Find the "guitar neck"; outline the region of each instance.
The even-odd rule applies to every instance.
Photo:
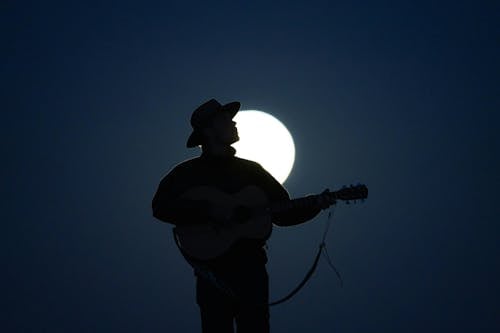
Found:
[[[287,211],[296,208],[307,208],[315,206],[318,200],[319,195],[312,195],[308,196],[274,203],[270,206],[266,208],[269,213],[278,213]],[[368,194],[368,188],[364,185],[360,185],[352,186],[348,187],[345,187],[337,191],[327,193],[335,200],[343,200],[349,202],[349,200],[357,200],[359,199],[363,200],[367,198]]]

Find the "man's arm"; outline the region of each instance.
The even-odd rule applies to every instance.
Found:
[[[292,226],[304,223],[314,218],[321,210],[321,205],[314,205],[309,207],[297,207],[284,212],[276,213],[272,214],[272,219],[273,223],[279,226]],[[287,191],[273,176],[257,163],[253,166],[258,176],[258,181],[259,185],[267,194],[271,202],[290,200],[290,197]]]
[[[177,199],[163,197],[161,195],[156,195],[152,202],[153,216],[161,221],[177,225],[182,224],[188,224],[199,223],[206,219],[209,211],[208,202],[199,200]]]
[[[276,225],[283,226],[291,226],[307,222],[317,216],[321,211],[321,210],[326,209],[336,202],[329,193],[329,189],[327,189],[318,195],[312,195],[308,197],[315,197],[315,199],[310,199],[311,205],[308,207],[293,208],[287,212],[283,213],[283,216],[279,217],[275,223]]]
[[[292,226],[301,224],[306,222],[312,219],[318,215],[321,210],[320,208],[313,206],[315,207],[309,207],[293,208],[285,212],[278,213],[273,215],[273,223],[279,226]]]
[[[162,179],[154,196],[152,202],[152,206],[153,216],[161,221],[174,224],[187,224],[200,223],[209,216],[210,210],[210,206],[207,201],[186,199],[180,197],[189,186],[189,181],[180,173],[175,169]]]

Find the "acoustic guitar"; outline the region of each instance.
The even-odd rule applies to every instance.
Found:
[[[199,260],[207,260],[215,258],[225,253],[237,240],[245,238],[263,240],[267,240],[270,236],[272,229],[271,214],[282,212],[298,207],[310,207],[316,204],[319,195],[315,195],[289,200],[271,203],[264,192],[256,186],[247,186],[238,192],[229,194],[215,188],[206,186],[201,186],[188,190],[181,196],[187,199],[208,201],[217,208],[228,212],[227,216],[232,216],[226,221],[220,221],[210,223],[176,226],[174,232],[178,244],[183,252],[190,257]],[[364,185],[349,186],[351,187],[344,187],[340,190],[328,193],[334,200],[353,201],[366,199],[368,195],[368,188]]]

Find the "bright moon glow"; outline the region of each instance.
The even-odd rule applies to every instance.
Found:
[[[276,118],[267,113],[255,110],[248,110],[246,111],[239,111],[234,118],[240,139],[240,140],[233,145],[236,150],[236,156],[257,162],[282,184],[285,182],[292,169],[295,157],[295,148],[292,136],[285,126]]]

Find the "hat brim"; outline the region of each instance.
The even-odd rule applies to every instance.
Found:
[[[231,116],[231,118],[233,118],[239,110],[241,105],[240,102],[232,102],[222,106],[220,110],[223,111],[228,112]]]
[[[202,133],[198,130],[197,129],[193,129],[193,131],[190,135],[187,141],[186,146],[189,148],[191,148],[199,146],[203,144],[203,137]],[[221,107],[217,112],[226,112],[230,114],[230,115],[232,119],[236,115],[239,110],[241,105],[240,102],[232,102],[221,106]]]

